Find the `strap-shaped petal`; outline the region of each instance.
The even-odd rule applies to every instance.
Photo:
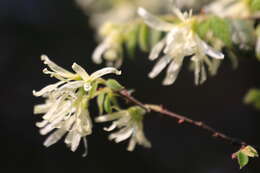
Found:
[[[72,76],[74,76],[74,74],[59,66],[49,59],[46,55],[42,55],[41,58],[41,59],[44,63],[44,64],[48,65],[50,69],[62,76],[68,78]]]
[[[99,64],[103,63],[102,62],[102,56],[104,53],[109,47],[109,46],[106,41],[106,40],[102,42],[94,51],[92,55],[92,59],[94,63]]]
[[[45,140],[44,145],[44,146],[48,147],[56,143],[65,135],[66,131],[67,130],[61,129],[56,130],[54,133],[53,133]]]
[[[203,41],[202,40],[202,45],[204,49],[205,54],[206,54],[211,57],[217,59],[224,59],[224,54],[220,52],[215,50],[206,43]]]
[[[160,53],[163,49],[165,45],[165,39],[162,40],[158,43],[155,45],[150,54],[149,57],[150,60],[154,60],[158,58]]]
[[[175,61],[172,61],[167,70],[167,74],[166,77],[163,82],[163,85],[170,85],[174,83],[177,78],[180,71],[181,67],[182,66],[184,57],[178,57],[180,58],[173,60]]]
[[[148,76],[151,78],[153,78],[157,76],[170,62],[171,61],[171,57],[167,55],[166,55],[160,59],[156,64],[153,69],[149,74]]]
[[[100,116],[95,119],[96,122],[105,122],[114,120],[124,116],[129,116],[129,112],[127,111],[121,111],[117,112],[105,115]]]
[[[72,68],[82,79],[86,81],[87,80],[89,79],[89,75],[88,74],[85,70],[85,69],[81,67],[81,66],[76,63],[73,63]]]
[[[45,94],[46,94],[56,89],[61,85],[64,83],[65,83],[65,81],[62,81],[58,82],[54,84],[49,85],[43,88],[39,91],[37,91],[33,90],[33,95],[37,97],[42,96]]]
[[[107,74],[109,74],[113,73],[117,75],[121,75],[121,71],[120,71],[115,68],[111,67],[108,67],[104,68],[95,72],[91,74],[91,77],[90,75],[91,80],[94,80],[103,76]]]
[[[170,31],[174,26],[173,24],[166,22],[155,16],[151,14],[144,9],[143,8],[139,8],[138,10],[138,14],[143,18],[145,23],[151,27],[157,30],[164,31]]]

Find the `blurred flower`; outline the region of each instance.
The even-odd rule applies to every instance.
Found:
[[[67,133],[67,135],[65,139],[65,143],[70,147],[72,151],[76,150],[82,138],[83,138],[85,146],[86,148],[86,136],[92,134],[92,124],[88,109],[88,102],[90,98],[88,97],[88,93],[92,87],[92,82],[98,79],[102,76],[111,73],[120,74],[121,72],[114,68],[104,68],[95,72],[90,75],[80,66],[75,63],[72,65],[72,69],[77,73],[72,73],[57,65],[53,62],[46,56],[42,55],[41,59],[51,70],[50,72],[47,68],[42,71],[46,74],[50,74],[52,78],[55,77],[61,81],[49,85],[45,87],[39,91],[33,91],[33,95],[37,97],[43,96],[42,97],[46,98],[46,103],[34,106],[34,114],[43,114],[43,121],[36,123],[36,126],[40,128],[40,134],[45,135],[54,130],[56,130],[45,140],[44,145],[48,147],[56,143]]]
[[[129,151],[133,151],[135,147],[136,144],[142,145],[145,147],[151,147],[150,143],[146,138],[144,134],[143,127],[143,119],[145,112],[142,108],[136,106],[130,108],[126,110],[121,110],[117,112],[106,115],[100,116],[96,118],[96,122],[104,122],[113,121],[112,125],[108,128],[104,128],[104,130],[109,131],[111,131],[117,128],[121,129],[120,130],[111,134],[110,133],[109,140],[115,140],[116,143],[118,143],[130,138],[130,139],[127,150]]]
[[[213,65],[207,56],[217,59],[223,59],[224,55],[220,52],[216,51],[212,48],[205,42],[194,32],[192,28],[195,20],[192,16],[192,11],[183,14],[180,10],[174,7],[173,11],[179,19],[180,23],[176,24],[168,23],[155,16],[154,16],[142,8],[138,8],[138,13],[144,20],[149,26],[157,30],[168,32],[165,38],[158,43],[152,50],[149,57],[150,60],[154,60],[158,58],[162,50],[164,55],[157,63],[153,69],[149,74],[149,77],[152,78],[156,77],[168,64],[170,64],[168,68],[166,77],[163,82],[163,85],[170,85],[174,83],[183,64],[184,57],[188,56],[192,56],[192,61],[195,67],[195,83],[199,84],[203,83],[206,79],[206,75],[205,64],[209,66]]]
[[[93,53],[92,57],[93,61],[97,64],[101,64],[102,62],[102,57],[106,60],[107,66],[112,66],[118,68],[122,65],[123,57],[123,47],[122,49],[123,36],[122,27],[116,25],[111,23],[107,23],[101,27],[99,36],[102,37],[103,41],[97,46]]]
[[[211,13],[221,17],[239,17],[244,18],[249,17],[251,13],[250,14],[249,1],[247,0],[217,0],[208,5],[209,6],[204,7],[204,11],[207,13]]]
[[[154,12],[160,12],[164,13],[167,11],[168,5],[170,2],[170,0],[159,0],[161,1],[155,0],[95,0],[97,1],[91,0],[76,0],[77,4],[86,12],[86,14],[90,16],[90,23],[91,23],[93,27],[98,28],[107,22],[113,23],[116,24],[126,23],[135,18],[136,18],[136,8],[139,6],[143,6],[149,9]]]

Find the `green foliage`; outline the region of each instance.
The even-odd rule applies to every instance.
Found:
[[[203,21],[199,23],[195,24],[194,30],[195,28],[195,30],[202,39],[207,40],[209,39],[208,36],[209,33],[212,33],[214,37],[222,41],[225,45],[225,46],[230,47],[232,46],[232,42],[231,35],[232,35],[231,31],[231,27],[229,23],[226,19],[224,19],[214,16],[210,16],[210,17]]]
[[[141,51],[147,52],[156,44],[160,41],[161,37],[162,39],[163,33],[160,31],[158,31],[148,27],[145,23],[139,21],[137,22],[133,22],[130,24],[125,26],[126,31],[124,35],[124,40],[123,44],[125,44],[126,50],[129,57],[133,58],[138,47]]]
[[[246,95],[244,99],[244,101],[246,104],[250,104],[254,106],[256,109],[260,109],[260,89],[250,89],[248,93]]]
[[[260,11],[260,0],[252,0],[250,6],[251,8],[254,12],[259,11]]]
[[[113,90],[114,91],[118,91],[124,89],[124,87],[115,80],[114,79],[110,79],[106,81],[106,86]]]
[[[249,161],[249,157],[254,158],[254,157],[258,157],[259,156],[256,150],[251,146],[247,146],[243,148],[236,153],[236,156],[241,169],[247,165]]]
[[[136,49],[138,44],[138,38],[139,28],[138,26],[140,25],[133,25],[126,34],[125,41],[125,43],[128,55],[129,55],[129,57],[133,58],[135,54]]]
[[[237,154],[238,164],[239,162],[240,168],[241,169],[248,164],[249,160],[249,157],[242,152],[240,150]]]
[[[97,96],[97,103],[99,111],[99,114],[102,115],[104,111],[104,105],[103,107],[105,97],[105,93],[103,92],[101,93]]]

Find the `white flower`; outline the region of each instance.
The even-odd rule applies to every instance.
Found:
[[[96,122],[104,122],[113,121],[111,126],[107,128],[104,128],[104,130],[109,131],[111,131],[117,128],[121,129],[120,130],[109,135],[109,140],[115,140],[116,143],[118,143],[130,138],[130,139],[127,150],[129,151],[133,151],[135,147],[136,144],[143,145],[141,146],[147,147],[151,147],[150,143],[146,138],[144,134],[143,128],[143,124],[142,122],[144,114],[145,113],[143,109],[139,107],[132,107],[127,110],[122,110],[118,112],[113,113],[106,115],[100,116],[96,118]]]
[[[250,16],[251,14],[249,6],[248,0],[218,0],[213,2],[204,8],[204,11],[207,13],[211,13],[220,17],[237,17],[246,18]]]
[[[122,59],[123,50],[122,46],[123,36],[122,28],[120,26],[110,23],[105,23],[101,28],[100,32],[100,36],[103,40],[97,47],[94,51],[92,55],[92,60],[97,64],[101,64],[102,62],[102,57],[106,60],[107,66],[113,66],[117,68],[118,68],[122,65],[123,57]]]
[[[192,17],[192,11],[183,14],[179,9],[173,7],[173,11],[180,20],[181,22],[177,24],[168,23],[149,13],[142,8],[138,8],[138,13],[144,20],[146,24],[153,28],[161,31],[168,32],[165,38],[158,43],[152,50],[149,57],[150,60],[154,60],[158,58],[161,52],[164,54],[149,74],[149,77],[152,78],[156,77],[168,64],[170,64],[168,68],[166,77],[163,82],[164,85],[170,85],[174,83],[181,69],[183,63],[184,57],[191,56],[196,68],[195,69],[195,83],[199,84],[203,83],[206,79],[206,71],[204,65],[205,62],[209,67],[213,66],[207,56],[217,59],[223,59],[224,55],[220,52],[216,51],[203,41],[199,37],[192,29],[192,27],[194,20]]]
[[[44,121],[35,124],[40,128],[40,132],[43,136],[47,134],[54,130],[56,130],[45,140],[44,145],[48,147],[54,144],[62,138],[66,133],[65,143],[70,147],[72,151],[76,150],[82,138],[86,148],[86,136],[92,134],[92,124],[90,116],[88,110],[88,92],[91,88],[92,82],[96,80],[102,76],[111,73],[120,74],[121,72],[114,68],[104,68],[95,72],[90,75],[80,66],[75,63],[72,65],[72,69],[77,73],[72,73],[68,71],[57,65],[49,59],[45,54],[41,58],[44,62],[51,70],[44,69],[43,72],[59,79],[61,81],[47,86],[37,92],[33,91],[34,96],[39,97],[41,96],[47,99],[45,104],[36,105],[34,108],[34,114],[44,114],[42,117]]]

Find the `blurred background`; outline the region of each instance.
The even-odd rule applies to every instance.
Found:
[[[197,128],[186,124],[180,125],[173,119],[154,113],[149,114],[145,120],[145,133],[152,143],[152,149],[146,149],[139,146],[131,153],[126,151],[126,143],[116,144],[107,140],[107,133],[103,132],[102,125],[94,125],[93,135],[88,137],[89,153],[86,158],[82,158],[83,147],[73,153],[61,142],[49,148],[45,148],[42,143],[46,137],[39,134],[35,122],[41,119],[32,113],[33,105],[44,101],[32,96],[32,90],[41,88],[52,81],[48,76],[42,74],[43,65],[40,59],[40,54],[46,54],[63,67],[70,69],[72,63],[76,62],[92,72],[102,67],[93,64],[90,58],[96,44],[94,31],[88,26],[88,19],[73,1],[69,0],[64,1],[56,0],[0,0],[0,72],[1,76],[0,95],[0,124],[1,150],[0,154],[1,160],[1,172],[33,172],[37,173],[70,172],[106,173],[110,172],[117,173],[137,173],[141,172],[162,173],[260,173],[260,160],[256,159],[240,172],[237,162],[230,158],[231,154],[239,149],[212,138],[209,134]],[[164,74],[155,80],[151,80],[146,76],[155,63],[147,61],[147,54],[138,53],[135,60],[126,60],[121,68],[123,72],[122,76],[118,77],[119,81],[130,88],[136,89],[135,96],[141,100],[148,103],[162,104],[177,113],[183,114],[196,120],[202,120],[230,136],[238,137],[253,144],[260,144],[260,113],[249,106],[243,104],[242,99],[250,87],[260,87],[260,64],[251,52],[242,52],[238,69],[233,70],[229,61],[225,60],[217,76],[209,79],[204,85],[195,88],[193,74],[184,67],[174,86],[165,87],[161,85]],[[93,106],[92,116],[98,114]]]

